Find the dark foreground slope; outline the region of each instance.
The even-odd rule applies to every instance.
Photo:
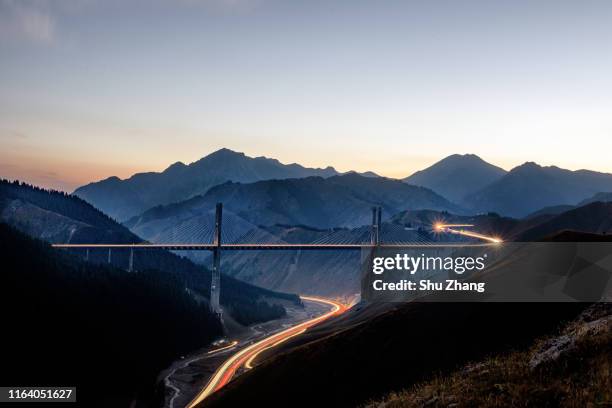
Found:
[[[206,407],[263,406],[318,406],[351,407],[421,380],[434,373],[451,369],[494,352],[516,348],[530,343],[536,337],[554,330],[565,320],[574,318],[585,306],[581,304],[544,304],[413,303],[406,304],[356,325],[352,322],[346,329],[341,321],[331,322],[335,328],[268,361],[237,379],[207,401]]]
[[[454,406],[459,407],[496,407],[521,406],[544,407],[574,407],[609,406],[612,396],[612,303],[597,303],[588,308],[560,332],[537,340],[530,348],[498,354],[484,360],[472,363],[447,375],[440,374],[400,392],[387,395],[384,399],[369,403],[365,408],[408,408],[428,406],[433,408]]]
[[[41,241],[32,239],[0,222],[0,256],[2,267],[0,278],[0,313],[4,326],[2,339],[0,383],[8,385],[77,386],[77,400],[84,406],[129,406],[131,400],[137,399],[145,405],[153,399],[151,392],[157,373],[182,354],[205,345],[222,333],[221,325],[204,304],[199,304],[186,292],[182,281],[154,269],[130,274],[111,266],[90,264],[64,253],[54,250]]]
[[[5,222],[32,237],[39,238],[52,243],[116,243],[125,244],[143,242],[141,238],[80,198],[60,192],[46,190],[22,183],[0,180],[0,221]],[[221,304],[239,323],[248,324],[281,317],[285,313],[282,304],[287,301],[299,303],[298,296],[279,293],[259,288],[226,276],[222,276]],[[196,265],[189,260],[164,250],[147,250],[134,252],[134,269],[139,270],[155,269],[165,273],[168,279],[181,281],[188,290],[200,299],[207,299],[209,295],[211,274],[207,268]],[[111,265],[125,270],[128,266],[129,251],[114,250],[112,254]],[[90,250],[89,259],[92,263],[108,263],[108,253],[106,249]],[[73,254],[82,258],[86,255],[83,250],[74,250]]]

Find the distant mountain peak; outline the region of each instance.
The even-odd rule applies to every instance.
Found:
[[[192,165],[196,165],[200,163],[212,160],[222,160],[238,158],[246,158],[247,156],[242,152],[237,152],[227,148],[221,148],[211,153],[190,164]]]
[[[232,150],[228,148],[221,148],[216,151],[213,152],[206,156],[207,157],[218,155],[234,155],[245,156],[245,153]]]
[[[475,154],[454,154],[448,156],[425,169],[416,172],[403,180],[408,183],[429,188],[445,197],[460,204],[466,196],[483,188],[487,185],[497,180],[504,175],[506,171],[485,161]]]
[[[115,176],[111,176],[105,179],[101,180],[101,182],[117,182],[122,181],[119,177]]]
[[[465,153],[467,154],[454,154],[450,155],[443,159],[438,162],[441,162],[451,160],[476,160],[484,162],[484,160],[477,155],[475,154],[469,153]]]
[[[180,161],[177,161],[164,170],[164,172],[173,171],[186,168],[187,166],[187,165]]]
[[[530,169],[528,168],[539,169],[545,168],[544,167],[533,161],[528,161],[518,166],[511,170],[513,170],[525,168]]]

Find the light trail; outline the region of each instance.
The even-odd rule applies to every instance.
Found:
[[[212,354],[225,350],[229,349],[235,346],[239,343],[237,340],[232,341],[229,345],[208,351],[207,354]]]
[[[282,339],[275,343],[260,350],[252,355],[245,363],[244,367],[247,369],[252,369],[254,360],[263,352],[271,348],[273,348],[284,342],[305,332],[307,330],[305,329],[302,330]]]
[[[345,312],[348,308],[341,303],[334,301],[317,297],[301,296],[303,300],[321,303],[332,306],[332,310],[322,315],[291,327],[280,332],[278,332],[240,350],[225,361],[215,372],[207,384],[186,407],[192,408],[216,391],[226,385],[233,377],[235,373],[241,366],[252,363],[255,357],[262,352],[304,332],[309,328],[332,317]]]
[[[472,224],[451,224],[438,223],[434,224],[434,230],[438,231],[442,231],[447,228],[455,228],[464,227],[468,228],[470,227],[474,227],[474,225]]]
[[[503,241],[501,238],[478,233],[470,231],[463,229],[454,229],[459,228],[473,227],[475,225],[469,224],[453,224],[435,223],[433,227],[435,231],[444,232],[480,239],[486,241],[493,243],[502,243]]]

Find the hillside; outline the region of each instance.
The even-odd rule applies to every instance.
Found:
[[[443,159],[425,169],[416,172],[403,180],[410,184],[426,187],[457,203],[462,203],[466,196],[478,191],[495,181],[501,178],[506,172],[505,170],[486,162],[476,155],[470,154],[461,155],[455,154]]]
[[[346,297],[358,295],[360,288],[360,251],[334,251],[330,250],[310,251],[247,251],[243,252],[229,251],[223,254],[222,267],[225,273],[243,281],[262,287],[278,291],[328,297]],[[264,229],[283,241],[290,243],[306,243],[315,241],[329,234],[329,230],[316,230],[311,228],[296,226],[275,226]]]
[[[538,337],[554,331],[561,322],[574,318],[585,306],[573,303],[556,304],[550,303],[490,303],[486,305],[475,303],[411,303],[399,305],[391,310],[383,310],[376,315],[355,322],[350,312],[326,324],[326,329],[321,328],[308,336],[308,342],[298,337],[282,347],[285,352],[269,359],[254,369],[240,376],[207,400],[205,406],[210,408],[252,405],[277,406],[318,406],[353,407],[425,379],[443,370],[449,370],[493,353],[529,345]]]
[[[522,217],[548,206],[573,205],[602,191],[612,191],[612,174],[583,170],[572,171],[555,167],[542,167],[531,161],[513,169],[498,180],[488,186],[466,198],[466,204],[476,211],[493,211],[510,217]]]
[[[563,230],[570,230],[591,233],[612,233],[612,202],[595,202],[590,204],[567,211],[551,218],[546,221],[525,230],[517,236],[516,240],[521,241],[529,241],[542,239]]]
[[[497,236],[507,241],[533,241],[548,238],[562,231],[569,230],[584,233],[600,234],[612,231],[612,203],[596,202],[579,207],[569,206],[569,210],[556,213],[546,208],[522,219],[518,219],[507,217],[502,217],[494,213],[465,216],[428,210],[400,212],[391,218],[390,222],[406,226],[429,228],[436,222],[467,224],[474,225],[469,228],[489,236]]]
[[[591,197],[586,199],[582,201],[577,204],[578,206],[582,206],[590,203],[599,201],[602,202],[611,202],[612,200],[612,192],[600,192]]]
[[[573,205],[557,205],[555,206],[548,206],[531,213],[524,217],[524,219],[529,219],[536,218],[540,217],[544,215],[557,215],[575,208],[577,207]]]
[[[123,221],[152,207],[182,201],[206,193],[208,189],[215,185],[230,181],[247,183],[261,180],[295,178],[314,176],[328,177],[338,174],[332,167],[321,169],[307,168],[295,163],[286,165],[277,160],[264,157],[253,158],[228,149],[221,149],[206,156],[199,160],[188,165],[178,162],[161,172],[138,173],[125,180],[113,177],[77,188],[74,194],[86,200],[114,218]]]
[[[0,221],[10,224],[30,236],[54,243],[142,243],[142,239],[108,217],[78,197],[59,192],[45,190],[21,183],[2,180],[0,184]],[[273,292],[250,285],[222,274],[221,304],[243,324],[276,318],[284,314],[284,309],[279,305],[286,301],[299,302],[298,296]],[[208,299],[211,275],[209,270],[171,252],[158,250],[149,250],[145,252],[134,252],[134,269],[139,270],[155,269],[165,273],[170,280],[179,280],[196,294]],[[112,265],[119,268],[127,269],[129,252],[115,250],[112,255]],[[106,263],[108,254],[106,250],[90,250],[90,262],[95,263]],[[84,251],[74,250],[73,254],[84,258]]]
[[[550,406],[569,407],[609,405],[612,398],[610,363],[612,357],[610,324],[612,320],[612,309],[609,303],[601,303],[592,306],[558,333],[538,339],[529,348],[494,355],[484,360],[473,362],[448,374],[439,374],[399,392],[390,393],[380,400],[368,403],[364,408],[394,408],[466,406],[491,407],[512,406],[518,401],[524,401],[526,406]]]
[[[167,229],[183,230],[182,224],[190,222],[211,210],[218,201],[223,203],[225,212],[231,213],[255,225],[268,226],[277,224],[296,225],[305,225],[316,228],[350,227],[371,224],[371,206],[381,205],[383,209],[383,219],[404,209],[432,209],[458,212],[460,208],[428,189],[409,185],[398,180],[367,177],[352,173],[328,178],[314,177],[300,179],[272,180],[246,184],[229,182],[210,189],[205,195],[172,205],[154,208],[124,223],[131,230],[148,239]],[[176,239],[180,240],[184,238],[177,235]]]
[[[19,334],[3,336],[1,382],[7,384],[70,384],[78,387],[78,399],[82,405],[111,406],[127,406],[132,398],[140,394],[147,401],[158,372],[173,360],[191,350],[204,346],[223,333],[219,322],[209,311],[207,305],[198,303],[186,293],[182,281],[156,270],[145,270],[131,274],[112,266],[87,264],[79,258],[53,249],[46,243],[30,238],[4,223],[0,223],[0,258],[3,262],[0,277],[0,311],[3,321],[10,322],[11,332]]]
[[[322,251],[292,251],[272,252],[268,251],[228,252],[223,256],[222,265],[224,272],[241,280],[274,290],[329,296],[352,297],[360,291],[360,252],[326,250]],[[578,219],[568,214],[549,223],[557,216],[553,214],[543,214],[524,219],[517,219],[491,214],[465,216],[430,210],[402,211],[382,224],[382,239],[392,241],[400,238],[404,241],[419,242],[427,241],[454,242],[467,239],[456,235],[435,233],[432,226],[438,222],[474,225],[469,229],[491,236],[500,237],[505,241],[546,240],[559,231],[570,229],[584,232],[574,234],[575,241],[596,239],[587,237],[587,233],[600,231],[600,226],[610,221],[610,214],[595,209],[597,205],[580,210],[586,217]],[[277,225],[271,227],[257,228],[262,239],[274,238],[287,243],[308,243],[327,239],[333,235],[339,240],[358,237],[367,241],[370,233],[369,228],[323,230],[299,226]],[[248,237],[257,236],[252,231]]]

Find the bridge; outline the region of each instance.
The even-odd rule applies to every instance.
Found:
[[[251,230],[247,233],[233,233],[225,234],[226,242],[222,239],[223,203],[217,203],[215,208],[214,223],[211,227],[200,228],[212,232],[212,237],[193,235],[209,243],[188,242],[184,243],[152,243],[148,242],[127,244],[119,243],[98,244],[52,244],[53,248],[74,249],[85,249],[85,259],[89,260],[89,249],[108,249],[107,263],[112,263],[112,250],[129,250],[128,273],[134,271],[134,250],[159,249],[174,251],[211,251],[213,255],[210,294],[210,309],[221,318],[221,310],[219,301],[220,291],[220,264],[222,251],[267,250],[358,250],[380,248],[451,247],[480,246],[491,246],[502,241],[498,238],[476,233],[465,229],[473,226],[468,224],[452,224],[434,223],[430,232],[453,234],[476,240],[476,242],[453,242],[443,243],[424,238],[424,230],[403,227],[399,225],[382,225],[382,207],[372,207],[372,221],[370,227],[361,227],[350,230],[344,229],[331,230],[321,238],[309,243],[290,243],[277,239],[261,239],[257,242],[249,242],[254,235]]]

